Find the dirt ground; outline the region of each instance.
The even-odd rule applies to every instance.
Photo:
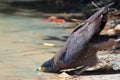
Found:
[[[59,74],[47,73],[41,73],[43,72],[38,73],[36,72],[36,68],[40,66],[43,62],[49,59],[61,48],[69,33],[73,28],[69,27],[73,24],[69,23],[64,23],[60,24],[53,22],[45,22],[44,19],[42,19],[38,17],[28,17],[19,15],[15,15],[3,14],[1,12],[0,17],[0,61],[0,69],[1,67],[0,74],[0,79],[3,80],[120,80],[120,73],[119,71],[109,74],[104,74],[104,72],[102,72],[103,74],[98,75],[94,74],[90,74],[77,76],[73,76],[68,79],[69,78],[59,78]],[[118,62],[116,63],[120,68],[120,54],[113,54],[115,55],[114,58],[118,59]],[[119,53],[120,51],[116,52]],[[14,13],[17,14],[19,13]],[[22,14],[25,15],[27,14]],[[108,53],[110,52],[105,52]]]

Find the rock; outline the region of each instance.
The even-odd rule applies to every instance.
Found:
[[[114,31],[115,29],[115,33],[116,35],[120,34],[120,24],[119,24],[115,26]]]
[[[116,33],[115,29],[111,29],[107,31],[107,34],[110,35],[115,35]]]
[[[120,24],[116,26],[115,29],[115,30],[120,32]]]
[[[64,72],[59,75],[57,76],[60,78],[70,78],[71,76]]]

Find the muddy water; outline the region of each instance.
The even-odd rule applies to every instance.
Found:
[[[35,71],[38,66],[46,60],[52,57],[55,53],[60,47],[63,43],[63,42],[66,38],[65,36],[69,34],[68,32],[65,32],[65,23],[59,25],[56,23],[45,22],[45,21],[39,18],[32,18],[20,16],[2,15],[4,14],[0,15],[0,79],[3,80],[37,80]],[[47,45],[44,45],[44,43],[48,43],[47,44]],[[52,46],[50,45],[48,45],[48,44],[52,44]]]

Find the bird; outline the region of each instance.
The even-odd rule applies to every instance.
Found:
[[[62,70],[74,68],[75,69],[80,66],[82,66],[80,72],[80,73],[84,72],[87,68],[91,67],[97,64],[97,59],[96,54],[98,50],[105,49],[109,48],[115,44],[115,40],[112,38],[108,36],[101,36],[100,33],[103,29],[107,21],[108,7],[109,6],[104,6],[106,7],[103,7],[98,11],[95,13],[85,21],[82,25],[78,25],[71,33],[69,37],[66,41],[62,48],[50,59],[45,62],[38,68],[37,67],[37,71],[46,72],[57,73],[61,71]]]

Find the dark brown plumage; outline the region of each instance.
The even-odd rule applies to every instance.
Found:
[[[78,27],[71,33],[70,37],[69,37],[64,45],[65,46],[61,48],[60,51],[57,52],[55,56],[51,59],[42,64],[42,70],[44,67],[44,71],[47,72],[59,72],[60,70],[74,68],[81,66],[83,66],[84,69],[80,71],[85,71],[83,70],[87,68],[85,67],[90,67],[95,65],[97,62],[96,52],[100,49],[102,48],[100,44],[102,44],[102,46],[106,46],[107,45],[108,47],[107,43],[111,43],[112,42],[111,46],[112,45],[113,45],[114,40],[109,40],[109,36],[107,40],[101,39],[104,41],[100,41],[101,38],[99,34],[104,27],[107,21],[107,10],[108,8],[106,7],[104,7],[102,8],[89,18],[85,21],[83,25],[78,25]],[[94,40],[95,39],[97,40]]]

